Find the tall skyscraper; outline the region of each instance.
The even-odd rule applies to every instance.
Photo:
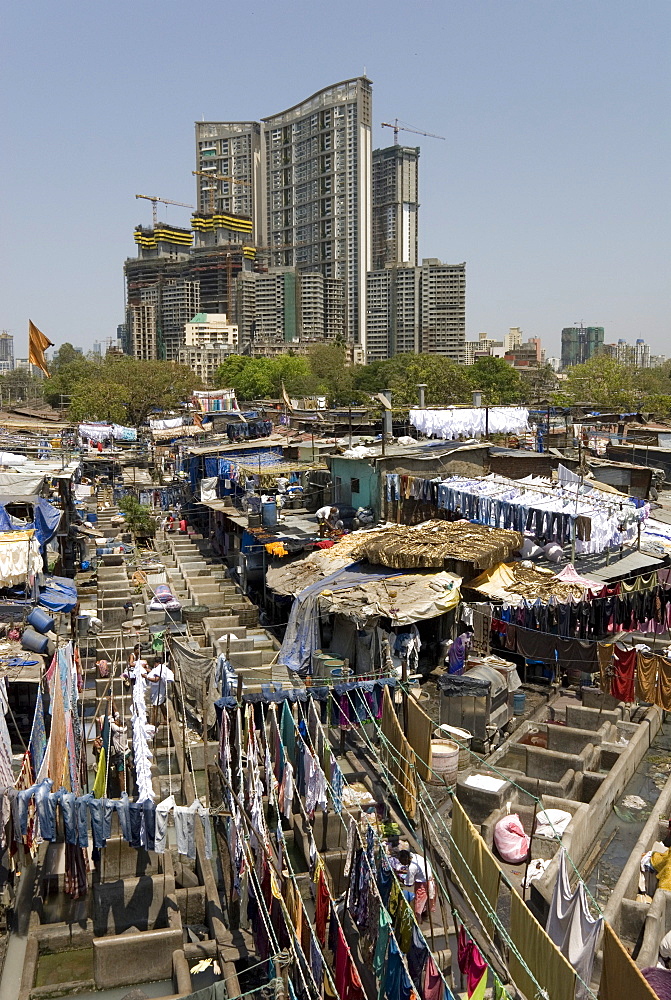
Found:
[[[465,352],[465,264],[447,265],[434,258],[423,259],[421,266],[396,265],[368,273],[366,359],[370,362],[391,357],[396,354],[421,352],[440,354],[458,361],[463,359]]]
[[[252,219],[251,239],[257,246],[266,242],[263,231],[263,221],[265,217],[265,190],[262,171],[262,138],[261,125],[257,122],[195,122],[196,136],[197,206],[199,213],[228,215],[248,217]]]
[[[213,210],[251,216],[253,241],[267,249],[270,267],[295,267],[299,273],[319,273],[326,279],[339,279],[345,284],[347,335],[357,345],[365,340],[365,316],[366,274],[371,266],[372,123],[372,83],[362,76],[327,87],[291,108],[257,122],[196,122],[198,206],[202,213]],[[234,177],[231,182],[214,177]]]
[[[416,267],[418,260],[418,173],[419,147],[392,146],[373,151],[372,188],[372,270],[380,270],[394,264],[409,264]]]
[[[427,258],[422,261],[421,273],[420,336],[422,352],[442,355],[459,362],[463,355],[465,340],[465,297],[466,267],[465,263],[452,265],[446,264],[435,258]]]
[[[604,343],[604,327],[586,327],[582,325],[562,329],[561,340],[561,363],[563,368],[583,363],[601,351]]]
[[[14,336],[3,330],[0,334],[0,370],[3,374],[14,369]]]
[[[355,344],[363,344],[365,337],[365,318],[366,274],[371,265],[372,84],[366,77],[359,77],[325,88],[298,105],[263,120],[266,159],[267,231],[272,265],[295,265],[299,271],[319,272],[327,278],[342,278],[346,287],[348,336]]]

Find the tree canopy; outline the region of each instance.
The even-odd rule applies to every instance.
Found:
[[[162,361],[141,361],[124,356],[111,354],[101,359],[78,356],[56,365],[53,377],[45,382],[44,393],[47,400],[55,406],[60,405],[62,398],[69,406],[70,416],[76,420],[92,420],[109,421],[136,427],[145,422],[153,409],[172,409],[190,397],[200,381],[188,367]]]
[[[607,410],[625,412],[641,411],[667,417],[671,415],[671,361],[657,368],[641,369],[625,364],[605,355],[597,355],[584,363],[568,368],[558,390],[554,395],[554,400],[565,405],[584,403]]]

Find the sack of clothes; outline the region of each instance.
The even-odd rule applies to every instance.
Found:
[[[495,846],[500,856],[504,861],[514,864],[521,863],[527,859],[530,845],[530,839],[525,832],[518,814],[511,814],[503,818],[496,823],[493,837]]]

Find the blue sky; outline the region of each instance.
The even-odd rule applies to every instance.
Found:
[[[18,355],[24,354],[28,316],[57,344],[67,340],[86,348],[112,335],[123,318],[123,259],[134,254],[133,226],[151,221],[151,204],[133,198],[140,192],[195,203],[193,121],[197,119],[257,119],[287,108],[320,88],[365,71],[373,82],[374,145],[390,145],[391,135],[379,123],[397,117],[448,140],[420,139],[420,255],[467,263],[467,337],[500,336],[512,325],[541,338],[549,354],[557,354],[561,327],[578,322],[606,327],[606,341],[643,336],[657,352],[671,354],[669,262],[671,258],[669,198],[671,63],[668,57],[671,6],[666,2],[607,0],[467,0],[312,3],[220,2],[76,2],[6,3],[0,37],[2,150],[0,161],[0,326],[15,334]],[[161,206],[161,219],[186,224],[187,210]]]

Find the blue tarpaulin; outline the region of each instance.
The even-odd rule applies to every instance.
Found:
[[[38,497],[29,501],[34,510],[34,521],[19,525],[13,524],[9,515],[5,508],[7,504],[14,502],[9,497],[0,502],[0,531],[35,529],[37,538],[41,546],[50,540],[56,532],[60,521],[62,512],[43,498]]]
[[[77,589],[75,583],[70,579],[57,576],[46,577],[44,586],[40,588],[39,604],[51,611],[71,611],[77,606]]]
[[[304,589],[294,600],[282,645],[278,655],[278,661],[290,670],[306,675],[312,672],[312,653],[320,647],[320,637],[318,607],[318,597],[323,590],[341,590],[387,578],[392,575],[400,575],[398,569],[392,573],[389,569],[373,572],[363,569],[361,564],[353,563],[320,580]]]

